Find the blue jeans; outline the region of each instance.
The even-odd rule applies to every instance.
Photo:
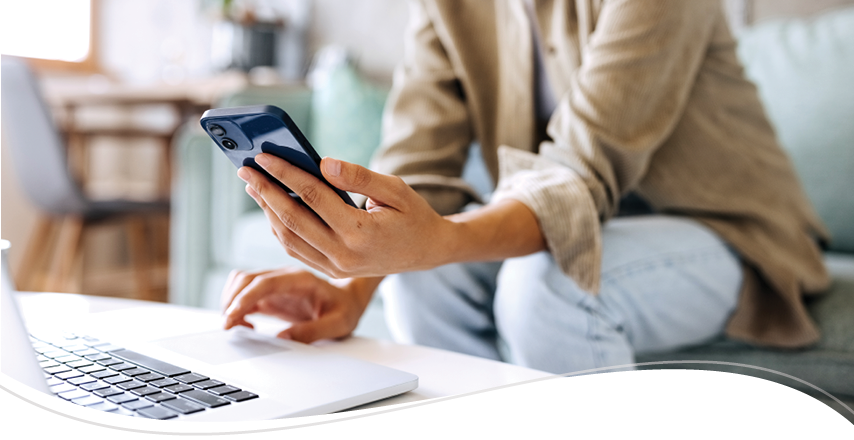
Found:
[[[656,215],[613,219],[602,228],[603,256],[600,294],[595,296],[579,288],[573,280],[561,272],[549,253],[543,252],[499,262],[451,264],[427,271],[406,273],[388,277],[381,286],[389,328],[398,342],[419,344],[512,363],[558,374],[608,366],[632,364],[636,353],[667,351],[703,343],[721,334],[737,303],[742,281],[742,270],[738,256],[712,231],[698,222],[689,219]]]

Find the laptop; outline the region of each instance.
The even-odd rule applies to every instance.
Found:
[[[138,307],[89,315],[79,329],[26,328],[17,306],[3,256],[2,312],[2,372],[34,389],[54,395],[73,404],[122,415],[167,420],[222,421],[246,421],[332,413],[407,392],[418,387],[418,377],[409,373],[324,351],[312,346],[268,336],[246,329],[222,330],[220,320],[212,314],[177,308]]]

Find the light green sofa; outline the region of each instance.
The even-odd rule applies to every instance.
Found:
[[[775,127],[780,141],[791,157],[809,197],[833,236],[826,258],[827,266],[833,278],[833,287],[824,295],[810,300],[807,307],[824,335],[816,346],[801,350],[779,350],[757,349],[728,339],[678,352],[643,356],[637,362],[688,360],[720,361],[762,367],[793,376],[827,391],[854,408],[854,6],[820,15],[808,21],[796,20],[767,22],[742,32],[739,37],[739,53],[748,75],[757,85],[767,112]],[[693,367],[753,375],[784,383],[813,394],[839,409],[839,405],[806,384],[772,372],[743,367],[706,364]],[[854,414],[841,410],[844,415],[854,422]],[[685,365],[675,364],[671,368],[685,368]],[[657,364],[648,368],[664,368]]]
[[[835,237],[826,258],[835,283],[828,293],[809,302],[809,309],[824,335],[815,347],[794,351],[759,349],[725,339],[678,352],[641,356],[637,362],[696,360],[736,363],[777,371],[811,383],[836,396],[854,408],[854,7],[808,21],[771,22],[746,30],[741,34],[739,51],[749,77],[755,81],[781,141],[790,154],[813,203]],[[263,215],[243,191],[243,184],[235,175],[234,168],[195,125],[190,125],[176,138],[177,170],[173,207],[170,298],[173,302],[204,307],[218,307],[220,290],[230,269],[270,267],[299,263],[286,255],[272,235]],[[272,103],[285,109],[300,127],[312,127],[312,92],[306,88],[253,88],[224,99],[222,106]],[[703,368],[761,376],[809,392],[840,409],[839,405],[806,384],[769,371],[723,364],[659,364],[647,368]],[[356,333],[380,338],[387,337],[379,300],[373,302]],[[481,164],[474,160],[467,165],[466,176],[482,191],[488,191],[490,185]],[[373,130],[379,131],[379,118],[375,120]],[[852,414],[839,410],[853,420]]]

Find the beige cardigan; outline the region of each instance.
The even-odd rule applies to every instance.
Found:
[[[745,79],[719,0],[537,0],[535,5],[543,42],[545,71],[560,100],[547,128],[551,141],[536,142],[532,35],[523,0],[413,0],[404,61],[395,73],[394,86],[385,112],[383,145],[373,164],[377,171],[400,175],[442,214],[452,213],[477,196],[460,178],[469,145],[476,139],[497,188],[493,199],[514,198],[526,204],[536,215],[550,251],[564,272],[590,293],[598,293],[601,258],[601,224],[616,214],[621,196],[633,190],[660,213],[697,219],[713,229],[739,252],[745,264],[745,280],[740,301],[726,328],[728,336],[749,342],[784,347],[803,346],[817,341],[819,333],[802,303],[801,294],[819,292],[830,284],[815,241],[828,236],[803,193],[789,160],[778,145],[753,85]]]

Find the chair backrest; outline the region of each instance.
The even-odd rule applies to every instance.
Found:
[[[54,214],[83,213],[86,207],[86,201],[70,174],[67,164],[65,148],[53,122],[51,115],[42,98],[34,75],[21,59],[7,56],[2,56],[2,129],[4,142],[8,142],[8,147],[17,176],[24,191],[34,204],[43,210]]]

